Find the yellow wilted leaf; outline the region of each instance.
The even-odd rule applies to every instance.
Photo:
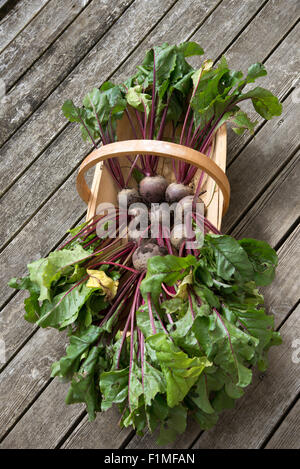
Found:
[[[187,289],[188,285],[191,285],[193,282],[193,277],[191,272],[186,276],[184,277],[179,286],[176,295],[174,295],[174,297],[178,297],[184,299],[182,300],[186,300],[188,296]]]
[[[105,272],[100,270],[95,270],[87,269],[87,272],[90,277],[86,285],[87,287],[92,288],[97,288],[102,289],[106,297],[106,299],[110,300],[114,298],[117,292],[119,283],[117,280],[114,280],[107,276]]]

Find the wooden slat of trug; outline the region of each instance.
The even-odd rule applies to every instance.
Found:
[[[18,2],[4,17],[0,23],[0,53],[13,39],[34,17],[50,0],[23,0]]]
[[[112,27],[107,34],[103,35],[107,30],[106,23],[111,14],[110,3],[106,2],[103,5],[102,0],[97,5],[97,1],[90,4],[64,32],[45,54],[41,56],[2,100],[0,115],[0,144],[7,140],[17,129],[39,106],[81,60],[85,56],[84,60],[80,63],[81,69],[81,88],[83,79],[86,86],[92,86],[97,83],[97,67],[100,71],[106,62],[110,61],[113,71],[119,63],[140,40],[141,32],[146,33],[177,0],[166,0],[162,3],[154,0],[150,3],[144,0],[136,0],[114,24],[116,17],[112,14],[112,20],[108,24]],[[120,10],[120,1],[112,4],[119,16]],[[95,42],[93,41],[94,35],[90,34],[96,26]],[[136,28],[135,18],[139,18],[139,28]],[[103,18],[101,12],[101,4],[105,8]],[[72,80],[69,76],[67,84]],[[117,29],[119,34],[114,36]],[[101,25],[99,29],[99,18]],[[68,97],[65,93],[64,98]]]
[[[300,449],[300,441],[299,437],[300,423],[300,399],[299,399],[287,415],[275,433],[265,447],[265,449]],[[299,354],[294,358],[299,361]],[[299,347],[299,341],[298,343],[298,349]]]
[[[134,49],[136,45],[142,41],[146,34],[171,3],[165,1],[163,9],[161,2],[153,3],[154,8],[153,12],[147,10],[143,11],[143,2],[139,1],[131,6],[126,13],[125,19],[118,21],[99,42],[92,51],[83,61],[83,65],[75,69],[70,75],[47,99],[43,104],[16,133],[13,139],[9,140],[1,150],[2,158],[6,162],[0,176],[0,191],[4,192],[13,182],[58,134],[68,124],[61,112],[61,106],[65,99],[74,98],[77,105],[87,91],[107,80]],[[160,22],[150,36],[155,38],[159,30],[159,36],[163,41],[166,35],[173,32],[174,38],[178,39],[178,31],[180,27],[184,39],[209,12],[219,0],[203,2],[199,0],[193,0],[189,5],[189,11],[191,15],[186,23],[181,23],[179,12],[183,15],[186,10],[186,1],[178,0],[167,16]],[[136,64],[129,59],[127,63],[127,77],[134,73]],[[148,46],[142,44],[137,50],[141,61]],[[119,38],[124,36],[124,32],[128,29],[130,40],[120,44]],[[135,20],[145,16],[145,20],[140,20],[140,28],[136,28]],[[22,148],[22,159],[16,154],[15,148]],[[15,170],[13,175],[10,169],[13,165]],[[88,7],[80,16],[80,17],[87,13]],[[115,80],[119,77],[114,75],[111,79]],[[174,30],[177,25],[176,36]]]
[[[39,186],[38,189],[39,194],[35,192],[34,203],[26,203],[26,209],[18,213],[16,217],[10,219],[9,222],[10,226],[2,227],[11,236],[14,232],[14,226],[19,226],[27,216],[31,216],[32,213],[37,205],[42,203],[43,199],[42,194],[46,194],[49,190],[53,190],[53,186],[59,182],[65,173],[63,168],[64,158],[66,159],[66,169],[69,168],[70,162],[71,164],[70,157],[71,152],[67,150],[68,146],[67,136],[65,140],[61,139],[60,140],[66,149],[64,150],[57,149],[57,153],[61,153],[60,162],[62,166],[62,171],[56,172],[54,176],[50,181],[48,177],[46,183]],[[21,188],[13,186],[0,204],[9,206],[10,208],[12,199],[15,205],[21,199],[24,205],[24,191],[30,196],[30,188],[25,188],[28,183],[32,188],[32,181],[37,177],[39,177],[40,168],[43,164],[41,159],[37,163],[30,168],[30,172],[24,174],[19,183],[22,184]],[[13,152],[11,147],[11,152],[6,155],[10,161],[4,158],[5,166],[2,171],[4,179],[5,174],[9,179],[9,172],[11,175],[11,156]],[[74,128],[74,137],[70,138],[71,144],[73,139],[78,139],[78,130]],[[84,156],[78,150],[76,153],[76,162]],[[53,120],[46,119],[48,123],[55,121],[54,115],[57,109],[52,109]],[[22,159],[19,158],[15,165],[19,165]],[[28,146],[28,140],[26,144],[23,140],[23,144]],[[3,240],[7,239],[4,234]],[[34,133],[32,139],[36,138]],[[175,30],[171,32],[175,35]],[[60,115],[57,119],[61,119]],[[26,158],[26,150],[25,152],[25,160]],[[46,153],[47,155],[49,150],[48,149]],[[51,181],[51,188],[49,186]],[[34,142],[30,142],[34,145]]]
[[[51,0],[43,9],[17,36],[5,49],[0,55],[0,74],[1,78],[5,83],[7,91],[40,56],[55,40],[62,32],[86,6],[88,2],[73,0]],[[113,10],[112,1],[111,6]]]

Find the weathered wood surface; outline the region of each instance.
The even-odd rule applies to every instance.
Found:
[[[43,9],[18,35],[5,49],[0,55],[0,75],[5,84],[8,91],[12,86],[33,63],[54,41],[85,7],[85,3],[77,0],[51,0]]]
[[[279,427],[275,433],[271,438],[265,447],[265,449],[300,449],[299,429],[300,425],[300,399],[298,399],[297,403],[294,405]]]
[[[256,376],[252,385],[235,410],[223,414],[216,429],[202,434],[195,447],[216,447],[216,439],[222,447],[295,447],[298,441],[288,436],[299,429],[293,405],[300,390],[295,365],[288,362],[292,354],[291,342],[299,331],[299,308],[288,315],[299,299],[299,225],[299,183],[299,158],[297,136],[299,132],[299,110],[297,95],[291,93],[299,70],[299,23],[299,2],[292,0],[283,7],[279,0],[249,0],[246,4],[237,0],[191,0],[188,9],[185,0],[158,2],[141,0],[116,2],[101,0],[77,3],[74,13],[60,10],[56,21],[51,5],[61,4],[55,0],[50,0],[34,12],[27,10],[27,16],[9,40],[0,56],[9,86],[18,80],[4,101],[6,121],[2,123],[1,143],[9,138],[1,149],[0,209],[5,215],[5,226],[0,227],[1,247],[0,262],[4,269],[4,280],[0,287],[2,310],[0,314],[0,336],[5,339],[7,364],[0,375],[0,394],[6,405],[0,412],[0,423],[3,448],[113,448],[122,447],[155,448],[154,437],[147,435],[142,439],[133,436],[130,429],[121,431],[117,425],[118,415],[115,409],[98,417],[94,423],[89,423],[81,405],[65,406],[64,401],[66,386],[50,378],[50,364],[63,353],[66,339],[55,331],[38,329],[22,320],[24,294],[10,292],[5,283],[10,276],[24,274],[29,260],[45,255],[62,241],[66,230],[84,215],[85,206],[77,196],[74,183],[77,166],[91,148],[80,140],[77,129],[66,123],[60,111],[61,104],[67,98],[74,97],[78,103],[86,90],[111,77],[119,81],[131,73],[147,48],[162,41],[177,42],[190,38],[201,43],[209,56],[217,58],[225,51],[231,66],[245,70],[246,65],[258,60],[265,61],[269,74],[261,84],[268,87],[284,101],[284,115],[278,119],[267,123],[261,119],[256,138],[246,136],[238,139],[229,133],[229,174],[233,191],[230,211],[222,228],[238,237],[249,236],[265,239],[278,248],[280,262],[275,283],[265,290],[266,305],[273,312],[286,340],[283,346],[272,351],[270,367],[263,380]],[[188,431],[174,444],[176,448],[190,447],[201,433],[195,424],[190,424]],[[19,51],[27,36],[29,44],[41,30],[41,42],[26,54]],[[0,30],[6,26],[15,13],[13,8],[4,20],[0,21]],[[101,7],[104,19],[94,17]],[[271,393],[272,399],[264,402],[266,393]],[[252,411],[254,421],[261,426],[251,426]],[[254,402],[256,390],[261,402]],[[48,17],[48,28],[42,29]],[[65,8],[73,7],[69,0]],[[18,3],[24,5],[29,3],[24,0]],[[285,395],[280,387],[288,389]]]
[[[13,39],[42,9],[50,0],[21,0],[15,4],[13,8],[9,10],[8,14],[4,16],[0,23],[0,51],[2,51]]]

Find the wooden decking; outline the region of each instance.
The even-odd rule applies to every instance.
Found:
[[[94,423],[89,423],[82,405],[65,406],[64,398],[68,386],[50,378],[50,364],[64,353],[65,335],[52,330],[38,329],[23,320],[23,293],[14,293],[6,284],[10,277],[23,275],[30,260],[46,255],[62,241],[66,231],[84,216],[85,206],[77,195],[74,182],[78,166],[91,149],[81,141],[77,128],[67,123],[60,110],[64,99],[73,98],[79,103],[86,91],[108,79],[121,80],[132,72],[147,48],[154,44],[165,42],[173,43],[191,39],[201,44],[210,58],[219,59],[224,52],[232,67],[244,70],[253,62],[264,61],[268,71],[263,84],[278,95],[283,104],[283,116],[268,122],[260,119],[255,136],[238,137],[229,131],[227,171],[232,189],[230,209],[223,223],[223,231],[239,237],[253,237],[266,240],[278,250],[280,262],[275,282],[264,291],[268,308],[275,316],[277,329],[281,332],[284,344],[271,351],[269,370],[263,375],[256,374],[252,384],[235,408],[224,413],[215,429],[202,433],[193,421],[173,446],[179,448],[299,448],[300,412],[299,408],[300,360],[299,251],[300,167],[299,151],[300,115],[299,49],[300,43],[299,0],[136,0],[29,0],[9,1],[1,0],[0,7],[5,14],[0,21],[0,77],[6,88],[6,95],[1,99],[0,114],[1,167],[0,172],[1,245],[0,252],[1,277],[0,294],[0,339],[5,343],[5,357],[1,357],[0,396],[0,435],[2,448],[156,448],[154,439],[149,433],[140,439],[129,429],[119,430],[117,411],[113,410],[98,416]]]

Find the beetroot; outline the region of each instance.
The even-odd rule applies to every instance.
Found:
[[[138,189],[130,188],[126,188],[121,190],[118,194],[118,201],[120,206],[125,207],[131,207],[129,206],[135,203],[141,202],[141,197],[137,190]]]
[[[167,188],[165,195],[166,201],[169,203],[173,203],[178,202],[182,199],[187,196],[190,196],[192,193],[192,188],[188,186],[181,183],[177,183],[173,182]]]
[[[139,187],[140,194],[147,203],[158,203],[164,201],[166,188],[167,188],[168,184],[167,180],[163,176],[159,175],[157,176],[147,176],[141,180]]]
[[[153,240],[147,241],[136,249],[132,257],[132,261],[135,269],[141,272],[147,269],[147,263],[149,259],[155,256],[163,256],[168,254],[167,248],[158,246]]]

